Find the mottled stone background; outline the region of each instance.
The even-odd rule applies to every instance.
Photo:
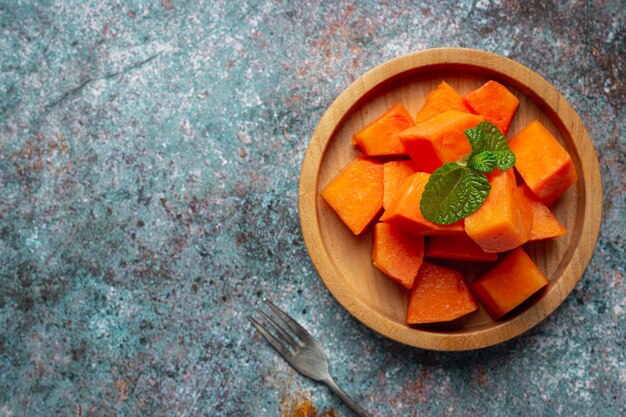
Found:
[[[265,296],[277,302],[313,331],[326,348],[338,380],[378,416],[616,416],[625,414],[625,187],[626,15],[624,1],[498,1],[350,2],[116,1],[0,0],[0,416],[280,416],[282,402],[295,395],[309,396],[319,409],[334,409],[342,417],[351,413],[323,387],[296,374],[252,330],[244,316]],[[579,113],[591,134],[601,163],[605,201],[601,234],[593,259],[576,289],[558,310],[533,330],[497,347],[466,353],[437,353],[407,347],[378,336],[351,317],[328,293],[309,260],[298,225],[297,200],[298,171],[310,136],[323,111],[342,90],[365,71],[403,53],[438,46],[472,46],[508,56],[532,68],[556,86]]]

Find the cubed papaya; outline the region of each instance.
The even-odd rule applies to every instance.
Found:
[[[361,157],[357,157],[335,176],[321,192],[322,196],[355,235],[359,235],[382,209],[383,191],[383,164],[368,160]]]
[[[450,321],[458,318],[477,310],[478,306],[467,285],[461,273],[429,262],[423,262],[415,279],[410,298],[407,314],[407,324],[420,324]]]
[[[486,120],[492,123],[505,135],[506,135],[513,117],[519,105],[519,100],[505,87],[496,81],[490,80],[479,88],[467,94],[464,98],[466,105],[475,113],[484,116]]]
[[[410,114],[402,104],[398,103],[387,111],[372,123],[355,134],[353,138],[353,143],[357,144],[362,152],[366,156],[377,156],[400,155],[406,154],[404,147],[398,137],[398,133],[415,124]]]
[[[480,303],[494,320],[499,319],[512,310],[549,283],[547,279],[522,248],[517,248],[505,256],[490,270],[471,285],[471,290]]]
[[[524,181],[532,191],[545,205],[550,206],[572,185],[578,180],[576,169],[570,156],[549,131],[538,121],[533,122],[509,140],[509,146],[516,156],[516,162],[515,167]]]
[[[533,221],[529,241],[533,241],[559,237],[567,234],[567,230],[559,221],[549,208],[542,203],[525,184],[518,187],[523,198],[524,203],[530,207],[533,214]]]
[[[417,171],[414,168],[412,161],[391,161],[384,164],[383,169],[384,190],[383,203],[383,208],[387,209],[404,180]]]
[[[480,246],[483,251],[493,253],[507,251],[522,245],[529,240],[533,219],[531,209],[524,203],[516,182],[513,170],[502,171],[495,169],[488,177],[492,188],[486,200],[478,210],[465,218],[465,231],[470,238]]]
[[[471,152],[471,147],[467,138],[463,132],[467,129],[472,128],[485,119],[481,116],[453,110],[449,110],[429,120],[411,127],[399,133],[399,137],[406,151],[414,162],[417,171],[431,173],[441,166],[444,162],[456,162],[463,156]]]
[[[432,90],[428,95],[423,105],[418,112],[416,118],[416,123],[422,123],[449,110],[455,110],[467,113],[472,113],[471,109],[466,105],[463,98],[457,91],[444,81],[442,81],[435,90]]]
[[[422,172],[417,172],[406,179],[403,183],[389,206],[381,216],[380,220],[413,234],[420,235],[439,235],[460,234],[464,233],[463,220],[449,225],[439,225],[431,222],[424,218],[421,213],[420,204],[422,195],[430,174]]]
[[[372,261],[376,267],[394,281],[408,289],[412,288],[417,273],[423,261],[424,251],[424,240],[423,236],[415,236],[404,232],[385,223],[377,223],[374,228],[372,247]]]
[[[493,262],[497,260],[497,254],[493,253],[488,253],[484,251],[468,236],[463,234],[452,236],[430,236],[426,238],[425,245],[425,258],[431,258],[450,259],[457,260],[486,262]]]

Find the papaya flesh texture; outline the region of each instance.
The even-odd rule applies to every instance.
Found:
[[[522,248],[517,248],[504,257],[489,271],[471,285],[471,290],[484,308],[493,319],[497,320],[522,303],[532,295],[549,283],[547,279]]]
[[[449,110],[455,110],[467,113],[472,113],[471,109],[466,105],[463,97],[459,95],[457,91],[444,81],[442,81],[437,88],[429,93],[423,106],[421,107],[416,116],[416,123],[422,123]]]
[[[357,156],[353,161],[337,174],[321,192],[322,196],[355,235],[359,235],[368,225],[380,211],[382,207],[383,191],[383,165]]]
[[[420,324],[450,321],[458,318],[477,310],[478,306],[468,287],[461,273],[429,262],[424,262],[419,270],[412,289],[407,314],[407,324]]]
[[[406,151],[414,162],[417,171],[432,173],[444,163],[457,161],[463,156],[471,152],[471,147],[464,133],[465,130],[474,127],[480,122],[484,120],[482,116],[461,112],[454,110],[449,110],[429,120],[411,127],[403,131],[399,135],[400,140],[404,146]]]
[[[390,205],[381,216],[380,220],[400,229],[416,235],[439,235],[460,234],[464,233],[463,220],[450,225],[439,225],[431,222],[424,218],[421,213],[420,204],[422,195],[430,174],[422,172],[417,172],[406,179],[396,194]]]
[[[542,203],[539,200],[525,184],[518,187],[522,196],[524,203],[530,207],[533,214],[533,221],[529,239],[529,241],[533,241],[559,237],[567,234],[567,230],[559,221],[549,208]]]
[[[391,161],[384,164],[383,169],[384,190],[383,203],[383,208],[387,209],[391,203],[395,195],[406,178],[416,172],[411,161]]]
[[[404,147],[398,138],[398,133],[416,124],[406,109],[402,104],[398,103],[369,125],[355,134],[352,142],[357,144],[365,156],[375,156],[404,155],[405,151]]]
[[[577,181],[578,177],[573,161],[567,152],[539,121],[534,121],[509,140],[509,146],[516,156],[516,162],[515,167],[524,181],[532,191],[545,205],[550,206],[572,185]]]
[[[467,235],[462,234],[457,236],[428,236],[425,242],[425,258],[431,258],[450,259],[457,260],[486,262],[493,262],[497,260],[497,255],[494,253],[488,253],[484,251]]]
[[[465,218],[465,231],[470,238],[480,246],[483,251],[493,253],[508,251],[521,245],[529,240],[533,219],[531,209],[523,201],[512,169],[502,172],[496,168],[493,173],[488,175],[491,191],[482,206],[475,212]]]
[[[490,80],[479,88],[469,93],[464,97],[465,103],[475,113],[484,116],[486,120],[492,123],[506,136],[512,119],[519,105],[519,100],[505,87],[496,81]]]
[[[421,236],[416,236],[408,234],[385,223],[377,223],[374,228],[372,248],[372,261],[376,267],[394,281],[408,289],[412,288],[417,273],[423,261],[424,251],[424,238]]]

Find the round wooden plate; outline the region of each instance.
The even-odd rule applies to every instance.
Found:
[[[601,179],[595,150],[582,121],[565,99],[552,85],[530,69],[512,60],[487,52],[461,48],[440,48],[411,53],[384,63],[359,78],[340,94],[323,116],[311,138],[302,166],[299,189],[300,221],[306,245],[313,262],[328,289],[344,307],[365,325],[394,340],[417,347],[436,350],[471,350],[497,344],[520,334],[537,324],[559,306],[573,289],[583,273],[591,257],[599,231],[602,207]],[[580,180],[564,194],[552,209],[569,233],[561,239],[525,244],[525,249],[550,281],[549,285],[500,321],[493,321],[482,309],[452,322],[422,326],[408,326],[405,321],[409,292],[394,283],[375,268],[370,260],[371,232],[355,237],[320,196],[320,191],[358,153],[351,143],[352,135],[396,103],[402,102],[413,116],[424,102],[426,95],[444,79],[462,95],[480,86],[490,78],[502,83],[519,98],[520,104],[509,131],[509,138],[537,118],[565,147],[574,161]],[[462,270],[469,282],[490,267],[448,262],[449,266]]]

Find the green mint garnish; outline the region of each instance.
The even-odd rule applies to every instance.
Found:
[[[421,214],[428,220],[434,223],[444,225],[454,223],[470,215],[480,208],[489,194],[491,187],[484,172],[490,173],[496,167],[504,171],[514,166],[516,161],[515,156],[508,146],[506,138],[495,125],[489,122],[481,122],[474,128],[466,130],[465,134],[469,141],[472,149],[471,153],[465,156],[458,162],[450,162],[443,165],[432,173],[425,187],[420,204]]]
[[[494,152],[490,151],[482,151],[471,158],[468,163],[471,167],[481,172],[491,173],[497,165],[497,158]]]
[[[431,175],[423,193],[420,206],[422,215],[427,219],[437,224],[450,224],[459,221],[479,209],[488,195],[491,188],[485,175],[471,168],[462,166],[454,162],[444,164]]]
[[[469,160],[484,151],[490,151],[494,153],[497,159],[497,167],[504,171],[509,169],[515,165],[516,160],[515,155],[510,149],[506,138],[494,124],[484,121],[478,124],[475,128],[467,129],[465,134],[469,141],[473,151],[470,155]]]

